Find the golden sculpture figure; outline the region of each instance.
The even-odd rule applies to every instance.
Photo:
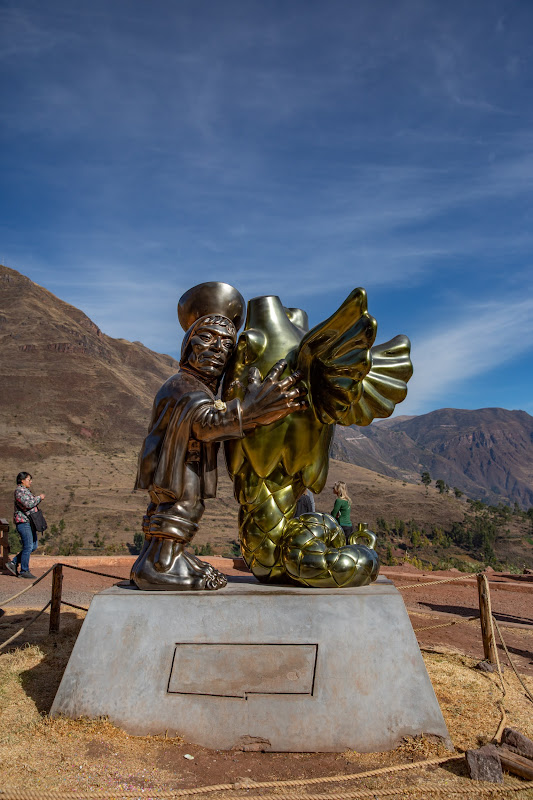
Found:
[[[296,502],[306,488],[316,493],[321,491],[327,479],[329,452],[335,425],[368,425],[375,417],[388,417],[407,392],[406,384],[412,374],[409,339],[401,335],[384,344],[373,347],[377,328],[376,321],[368,314],[366,292],[356,288],[329,319],[307,332],[307,316],[301,309],[286,309],[277,296],[259,297],[250,301],[246,323],[224,377],[223,396],[227,401],[244,396],[247,380],[258,380],[279,357],[287,360],[288,370],[298,370],[308,391],[309,406],[303,413],[290,415],[243,438],[225,442],[227,464],[239,505],[239,534],[243,556],[256,578],[265,582],[291,582],[320,587],[344,587],[365,585],[376,579],[380,565],[371,538],[361,529],[351,536],[349,545],[345,545],[342,529],[330,515],[312,513],[293,519]]]
[[[377,324],[367,311],[365,290],[356,288],[332,317],[308,332],[307,315],[301,309],[286,309],[277,296],[257,297],[249,302],[245,328],[236,345],[236,332],[242,322],[244,302],[237,290],[227,284],[212,282],[193,287],[180,300],[177,313],[186,333],[183,341],[179,372],[164,383],[155,399],[149,431],[140,454],[136,488],[148,489],[151,501],[143,521],[145,545],[133,567],[131,579],[141,590],[220,589],[227,583],[223,575],[185,550],[195,533],[204,510],[204,500],[216,492],[216,455],[219,441],[225,442],[227,464],[239,505],[239,534],[243,556],[258,580],[322,587],[362,586],[376,579],[379,567],[373,536],[361,524],[346,546],[341,526],[327,514],[309,513],[293,519],[296,502],[306,488],[319,493],[327,480],[329,452],[335,425],[367,425],[376,417],[387,417],[405,397],[412,372],[408,338],[401,336],[373,348]],[[222,400],[215,398],[222,379]]]

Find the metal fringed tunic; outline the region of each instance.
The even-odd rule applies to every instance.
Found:
[[[201,494],[202,499],[216,496],[217,481],[217,454],[220,441],[228,439],[241,439],[243,435],[241,407],[239,400],[234,400],[217,409],[215,395],[200,379],[188,371],[180,370],[163,384],[155,398],[149,430],[140,452],[135,488],[150,491],[155,485],[169,492],[176,498],[181,498],[185,483],[186,463],[197,463],[199,467]]]

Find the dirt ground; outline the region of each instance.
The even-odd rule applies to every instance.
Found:
[[[384,568],[381,572],[391,579],[401,592],[420,645],[426,648],[445,647],[480,660],[484,659],[479,620],[468,622],[469,618],[479,616],[478,594],[476,576],[462,575],[456,571],[423,573],[408,565],[402,567]],[[501,576],[497,573],[488,573],[492,611],[498,623],[508,650],[517,669],[523,673],[533,676],[533,580],[519,580],[517,576]],[[498,651],[503,664],[508,664],[502,643],[498,642]],[[448,577],[455,578],[454,582],[440,584],[434,582]],[[448,622],[455,623],[446,627],[433,628]],[[418,583],[430,583],[425,586],[417,586]]]
[[[0,655],[0,784],[10,789],[34,788],[82,791],[97,788],[103,791],[139,790],[139,797],[150,797],[150,790],[173,790],[233,783],[233,798],[271,792],[257,783],[338,776],[339,782],[315,785],[308,790],[322,793],[398,786],[399,797],[403,787],[420,788],[417,797],[424,797],[424,786],[437,783],[452,788],[467,783],[464,761],[449,760],[440,765],[354,781],[345,777],[368,770],[450,755],[442,743],[423,737],[408,740],[391,753],[361,754],[350,751],[340,754],[229,752],[207,750],[177,738],[129,736],[103,720],[50,720],[47,715],[85,613],[65,606],[59,634],[48,635],[48,611]],[[433,584],[444,574],[424,574],[407,565],[382,570],[396,585],[402,593],[453,743],[458,751],[490,741],[501,719],[498,702],[503,696],[496,676],[475,669],[483,654],[478,622],[464,621],[478,612],[476,578],[451,571],[447,576],[459,579],[450,584]],[[490,575],[492,606],[515,665],[533,692],[533,582]],[[50,598],[51,575],[7,607],[0,621],[0,644],[21,627]],[[508,665],[505,670],[507,693],[504,700],[508,723],[533,738],[533,707]],[[65,568],[63,600],[86,607],[94,593],[112,584],[113,580]],[[22,580],[0,574],[0,602],[25,587]],[[107,566],[103,559],[100,570],[126,579],[129,569],[127,564]],[[31,569],[38,575],[45,571],[34,557]],[[228,560],[225,570],[228,574],[240,574]],[[312,796],[304,786],[293,797]],[[421,630],[453,621],[452,626]],[[509,787],[519,779],[505,778]],[[507,658],[500,646],[502,664]],[[432,581],[430,586],[417,585]]]

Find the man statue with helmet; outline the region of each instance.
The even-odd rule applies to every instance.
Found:
[[[144,546],[132,569],[131,579],[140,589],[169,591],[197,589],[219,589],[226,585],[226,578],[222,573],[185,550],[193,538],[204,510],[204,500],[216,495],[218,446],[221,441],[242,438],[258,426],[267,425],[292,413],[306,408],[305,389],[296,386],[301,376],[297,371],[282,379],[281,375],[286,368],[286,361],[278,361],[262,381],[258,370],[251,369],[243,398],[223,402],[216,397],[223,373],[236,345],[237,332],[243,321],[245,304],[241,294],[230,285],[218,281],[196,285],[182,296],[178,305],[179,321],[186,332],[182,344],[179,371],[165,382],[156,395],[148,434],[141,449],[135,488],[148,490],[150,502],[143,520]]]

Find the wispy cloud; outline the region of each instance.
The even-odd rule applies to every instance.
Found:
[[[481,303],[452,308],[439,325],[418,334],[413,343],[412,355],[415,368],[414,374],[409,386],[409,394],[399,413],[417,413],[431,407],[440,407],[446,403],[441,400],[463,385],[467,394],[469,383],[485,373],[492,373],[495,379],[504,385],[513,370],[522,369],[518,365],[528,353],[530,360],[533,353],[533,298],[529,296],[521,299],[514,297],[501,297],[491,303]],[[478,404],[484,406],[491,405],[490,395],[487,391],[487,402]],[[516,407],[514,398],[509,396],[508,405]]]

